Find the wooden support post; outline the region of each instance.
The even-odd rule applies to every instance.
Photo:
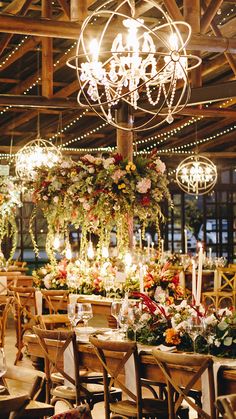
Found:
[[[189,23],[192,28],[193,35],[194,34],[199,34],[200,32],[200,0],[184,0],[183,5],[184,3],[184,14],[185,20]],[[192,87],[200,87],[202,84],[201,69],[201,65],[195,69],[191,72],[191,81]],[[200,56],[200,51],[199,51],[194,50],[193,54]]]
[[[120,126],[129,127],[131,131],[126,131],[121,129],[117,129],[117,152],[122,155],[123,158],[127,158],[129,161],[133,161],[133,133],[132,129],[133,121],[130,106],[124,102],[123,102],[120,107],[117,111],[117,120]],[[132,251],[133,247],[133,218],[127,214],[127,225],[129,237],[129,247]]]
[[[52,54],[53,48],[53,42],[52,38],[47,37],[42,39],[42,95],[48,98],[53,97],[53,52]],[[51,0],[42,0],[42,17],[51,18]]]

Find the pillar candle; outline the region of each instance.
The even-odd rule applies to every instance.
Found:
[[[161,256],[163,256],[164,252],[164,239],[161,239]]]
[[[142,234],[141,229],[137,230],[139,231],[139,246],[141,250],[142,248]]]
[[[144,272],[142,264],[140,264],[139,267],[139,272],[140,288],[140,292],[143,293],[144,291]]]
[[[187,229],[184,229],[184,254],[187,254],[188,252],[187,237]]]
[[[151,241],[151,237],[148,233],[147,238],[147,251],[148,259],[150,256],[150,249]]]
[[[196,301],[196,305],[200,305],[201,296],[202,282],[202,275],[203,257],[203,249],[202,244],[199,245],[198,262],[198,268],[197,285],[197,290]]]
[[[196,301],[196,290],[197,286],[196,281],[196,265],[195,260],[192,259],[192,298],[195,303]]]
[[[212,258],[212,248],[209,248],[209,259],[211,262]]]

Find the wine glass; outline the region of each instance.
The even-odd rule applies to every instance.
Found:
[[[195,321],[190,321],[187,326],[186,331],[191,338],[193,343],[193,351],[196,352],[196,340],[198,336],[202,335],[203,331],[203,325],[201,322],[199,323]]]
[[[77,303],[78,314],[79,314],[80,319],[82,319],[84,323],[84,327],[86,328],[88,324],[88,322],[93,316],[92,305],[89,303]]]
[[[118,319],[120,312],[122,304],[122,302],[120,301],[113,301],[111,305],[111,315],[116,319],[117,323],[117,332],[119,329],[119,324]]]
[[[4,348],[1,347],[0,350],[0,378],[5,374],[7,369],[6,360],[4,349]]]
[[[142,313],[142,311],[139,305],[133,304],[131,303],[128,308],[128,317],[127,315],[128,327],[132,327],[134,337],[134,341],[136,341],[136,335],[137,331],[142,325],[140,324]]]
[[[67,305],[67,312],[69,320],[73,329],[74,326],[75,328],[79,319],[76,315],[77,314],[76,307],[76,303],[71,303]]]

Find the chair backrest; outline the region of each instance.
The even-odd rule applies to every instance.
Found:
[[[9,297],[5,300],[7,301],[0,301],[0,347],[4,347],[5,336],[7,321],[8,313],[13,303],[13,298],[11,297]]]
[[[9,416],[10,412],[15,412],[14,418],[18,417],[18,414],[20,417],[20,414],[24,412],[25,407],[26,407],[30,400],[28,394],[22,394],[17,396],[9,395],[0,396],[0,412],[1,418],[7,419]]]
[[[50,400],[50,391],[52,387],[52,383],[51,374],[55,372],[59,372],[64,378],[66,380],[74,386],[75,386],[76,400],[76,404],[78,404],[80,397],[80,388],[79,365],[79,357],[76,342],[76,337],[75,332],[69,331],[54,330],[54,331],[42,329],[38,327],[34,327],[34,331],[38,338],[39,343],[43,352],[45,363],[46,387],[46,401],[49,402]],[[64,356],[66,350],[71,350],[71,354],[73,359],[73,367],[70,375],[67,371],[64,364]],[[56,342],[56,352],[52,350],[52,346],[49,342],[53,340],[54,346],[55,348],[55,340]]]
[[[11,391],[16,385],[16,392],[19,387],[19,383],[21,384],[21,388],[23,387],[27,391],[29,396],[31,400],[37,400],[41,393],[44,389],[44,387],[46,380],[46,376],[44,372],[28,368],[16,366],[7,366],[7,370],[2,378],[2,382],[7,389],[10,383]]]
[[[50,315],[51,314],[58,314],[58,312],[62,310],[65,311],[65,306],[66,308],[69,301],[69,290],[49,290],[41,289],[42,294],[46,304],[48,307]]]
[[[37,318],[37,322],[43,330],[44,329],[53,329],[61,327],[67,327],[71,325],[67,314],[46,314],[44,315],[38,315]]]
[[[216,401],[216,405],[219,411],[222,415],[224,419],[236,419],[236,394],[230,394],[232,395],[227,395],[218,397]]]
[[[16,280],[16,286],[19,287],[33,287],[33,278],[34,280],[33,276],[27,275],[22,275],[22,274],[18,276]]]
[[[38,314],[37,312],[37,308],[35,294],[36,290],[32,287],[10,287],[10,288],[13,293],[14,300],[17,309],[20,314],[25,314],[30,318],[34,317],[33,316]]]
[[[235,269],[225,268],[217,268],[218,286],[218,290],[219,292],[226,291],[232,292],[236,290],[236,271]]]
[[[110,413],[109,400],[111,400],[110,394],[110,390],[114,383],[132,400],[136,403],[138,413],[137,417],[141,417],[142,411],[141,383],[139,374],[140,368],[139,359],[136,342],[129,342],[107,341],[100,340],[96,335],[90,336],[90,343],[94,346],[95,352],[103,368],[104,392],[104,398],[106,417],[110,417]],[[124,369],[127,362],[132,362],[134,366],[135,394],[125,385],[121,377],[124,373]],[[116,352],[120,354],[120,358],[117,358],[117,362],[109,361],[109,352]]]
[[[198,413],[199,417],[206,419],[216,419],[216,413],[214,404],[215,400],[215,395],[213,371],[213,361],[210,356],[190,354],[169,353],[154,349],[152,353],[164,375],[167,384],[168,396],[169,419],[176,419],[176,413],[180,407],[183,400],[184,400]],[[204,374],[205,372],[208,379],[209,403],[209,407],[210,413],[206,412],[191,399],[189,395],[190,390],[194,388],[194,386],[202,376],[206,379]],[[175,376],[174,371],[179,368],[179,373],[180,375],[182,370],[192,371],[193,373],[190,377],[188,382],[183,386],[180,384],[181,380]],[[176,402],[176,392],[179,397]]]

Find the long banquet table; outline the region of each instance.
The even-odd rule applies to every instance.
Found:
[[[165,382],[164,377],[154,358],[150,352],[152,347],[143,346],[140,355],[140,359],[141,377],[156,381],[157,382]],[[236,393],[236,369],[221,367],[218,373],[218,395],[229,394]],[[101,367],[92,347],[89,343],[78,343],[78,348],[81,365],[92,371],[101,371]],[[42,350],[37,340],[37,336],[33,334],[25,335],[24,340],[28,349],[28,353],[34,360],[34,366],[40,367],[38,362],[40,358],[42,360],[43,355]],[[185,386],[194,370],[190,367],[187,372],[177,366],[173,371],[173,373],[178,379],[179,384]],[[113,353],[110,357],[110,361],[114,367],[116,363],[118,364],[121,355],[117,353]],[[58,352],[58,344],[50,340],[51,352],[52,354]],[[197,391],[201,389],[201,384],[199,380],[194,387]],[[217,362],[221,359],[217,358]]]

